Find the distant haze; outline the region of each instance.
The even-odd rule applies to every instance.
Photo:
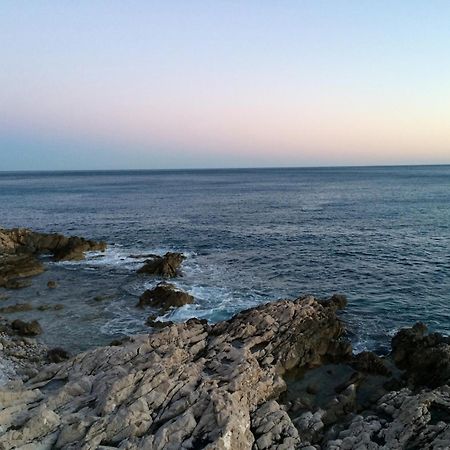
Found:
[[[164,1],[82,1],[72,2],[3,0],[0,6],[0,170],[107,169],[134,169],[212,167],[236,167],[450,163],[450,1],[376,1],[360,0],[338,1]]]

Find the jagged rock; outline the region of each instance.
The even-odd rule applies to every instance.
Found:
[[[297,429],[293,424],[289,416],[276,401],[272,400],[260,406],[251,417],[251,429],[254,439],[253,450],[291,449],[299,448],[299,444],[302,442]]]
[[[28,322],[16,319],[11,324],[13,330],[15,330],[19,335],[24,336],[34,336],[38,335],[42,333],[42,329],[38,321],[35,320]]]
[[[180,275],[180,267],[185,257],[183,254],[174,252],[168,252],[163,256],[159,256],[155,255],[150,259],[148,259],[145,263],[137,272],[143,274],[158,276],[168,278],[172,278]]]
[[[184,324],[174,324],[152,334],[136,336],[121,345],[95,349],[78,355],[66,362],[47,366],[23,387],[1,393],[15,399],[16,406],[0,416],[0,425],[4,431],[0,438],[0,447],[6,450],[26,445],[45,448],[73,449],[77,448],[92,449],[106,447],[129,449],[233,449],[270,448],[281,449],[306,447],[289,416],[275,399],[287,388],[281,375],[289,369],[316,366],[323,361],[332,342],[341,336],[343,328],[335,314],[335,308],[319,303],[310,296],[296,301],[281,301],[241,312],[231,320],[212,325],[200,320],[191,320]]]
[[[140,307],[148,306],[165,310],[167,310],[173,307],[179,307],[184,305],[194,303],[194,297],[187,293],[177,288],[173,285],[168,283],[159,283],[156,287],[150,290],[146,290],[140,297],[137,306]]]
[[[427,328],[423,323],[418,323],[411,328],[406,328],[399,331],[392,339],[392,356],[395,363],[400,369],[406,370],[406,376],[408,383],[412,386],[428,386],[434,388],[450,382],[450,339],[438,333],[427,333]]]
[[[387,450],[418,449],[425,450],[450,448],[450,389],[447,385],[431,391],[425,391],[413,394],[409,389],[389,393],[380,399],[374,414],[356,416],[346,428],[340,432],[337,438],[328,442],[324,448],[328,450],[360,449]]]
[[[18,303],[16,304],[3,307],[0,308],[0,313],[4,314],[9,313],[11,313],[29,311],[33,309],[33,306],[29,303]]]

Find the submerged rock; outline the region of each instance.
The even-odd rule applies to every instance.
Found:
[[[148,259],[145,263],[137,272],[143,274],[158,276],[166,278],[171,278],[181,275],[180,267],[185,257],[183,254],[174,252],[168,252],[163,256],[159,256],[155,255],[150,259]]]
[[[142,307],[148,306],[161,309],[162,310],[167,310],[173,307],[180,307],[187,304],[192,304],[194,301],[194,297],[187,293],[177,288],[173,285],[168,283],[159,283],[155,288],[145,291],[140,297],[137,306]]]
[[[57,282],[53,280],[49,280],[47,283],[47,287],[50,289],[53,289],[57,287],[58,285],[58,283]]]
[[[43,264],[31,255],[18,255],[2,254],[0,249],[0,287],[11,288],[18,288],[21,281],[17,279],[35,276],[43,272],[44,268]]]
[[[21,336],[34,336],[38,335],[42,333],[42,329],[38,321],[35,320],[28,322],[16,319],[11,324],[13,330],[14,330]]]
[[[18,303],[16,304],[3,307],[0,308],[0,313],[4,314],[11,313],[29,311],[33,309],[33,306],[29,303]]]

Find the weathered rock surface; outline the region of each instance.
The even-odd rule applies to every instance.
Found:
[[[10,321],[0,318],[0,386],[9,380],[14,380],[27,379],[37,374],[40,367],[45,363],[46,347],[41,343],[36,342],[36,340],[28,337],[22,337],[17,334],[17,330],[13,329]],[[2,404],[0,399],[0,417],[2,413]],[[2,434],[2,430],[0,430],[0,435]]]
[[[392,358],[381,358],[368,352],[352,357],[343,341],[344,328],[336,316],[336,310],[345,303],[336,296],[325,303],[306,296],[295,301],[281,301],[242,312],[230,320],[213,325],[195,318],[184,324],[169,324],[156,332],[117,341],[108,346],[82,353],[66,361],[45,366],[23,385],[14,383],[0,390],[0,449],[141,449],[290,450],[335,450],[450,449],[450,389],[446,372],[448,357],[446,337],[427,333],[422,325],[401,331],[394,337]],[[427,369],[440,371],[440,376],[431,376],[432,388],[422,386],[422,363],[414,362],[413,354],[424,356],[426,352],[440,355],[441,366],[436,365],[437,355]],[[62,349],[56,349],[46,357],[59,361],[68,356]],[[383,386],[388,379],[392,385],[410,384],[392,391]],[[395,368],[393,360],[407,372]]]
[[[0,417],[3,434],[0,438],[0,448],[7,449],[29,445],[39,448],[87,449],[119,447],[123,449],[233,449],[268,448],[295,448],[302,442],[289,418],[275,399],[287,388],[281,374],[298,365],[306,367],[317,365],[324,359],[332,342],[340,337],[344,329],[335,316],[335,309],[321,304],[309,297],[295,301],[281,301],[242,312],[229,321],[210,326],[204,321],[195,320],[167,327],[154,334],[137,336],[122,345],[96,349],[79,355],[64,363],[47,366],[23,388],[0,391],[0,402],[3,406]],[[266,418],[269,412],[281,420],[275,426]]]
[[[149,275],[158,276],[166,278],[171,278],[181,275],[180,267],[185,257],[183,254],[174,252],[168,252],[163,256],[153,255],[152,258],[148,259],[145,263],[137,272],[141,274],[145,274]]]
[[[364,416],[356,415],[347,428],[339,433],[336,439],[331,440],[325,445],[325,449],[332,450],[359,449],[388,450],[417,449],[415,450],[450,449],[450,387],[446,385],[430,391],[425,390],[416,394],[407,389],[396,392],[391,392],[380,399],[373,413]]]
[[[177,288],[173,285],[168,283],[159,283],[155,288],[145,291],[140,297],[137,306],[142,307],[149,306],[163,310],[167,310],[173,307],[180,307],[187,304],[192,304],[194,301],[194,297],[187,293]]]

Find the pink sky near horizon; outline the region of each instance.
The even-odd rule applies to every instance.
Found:
[[[117,167],[127,168],[127,156],[132,155],[133,164],[150,168],[189,166],[204,167],[225,165],[242,166],[450,163],[450,39],[447,44],[440,39],[450,35],[437,5],[426,22],[422,8],[390,8],[386,4],[375,11],[373,5],[365,9],[352,2],[341,11],[329,2],[318,2],[329,6],[326,15],[310,1],[295,5],[293,17],[287,17],[282,9],[265,7],[256,18],[251,8],[207,7],[195,2],[192,12],[176,1],[172,7],[141,6],[145,13],[121,11],[115,2],[106,17],[102,6],[95,6],[97,15],[87,19],[88,5],[82,2],[80,7],[52,8],[36,7],[28,13],[11,4],[6,7],[11,19],[3,28],[9,46],[1,50],[7,69],[0,74],[0,147],[3,135],[14,135],[15,143],[23,135],[42,137],[44,143],[62,140],[82,142],[85,153],[95,155],[98,144],[115,146],[110,156]],[[33,153],[33,161],[49,159],[44,145],[30,149],[23,143],[21,151]],[[29,166],[26,153],[17,164],[11,159],[7,168]],[[425,27],[423,36],[414,34],[418,25]],[[267,25],[276,26],[267,34]],[[408,10],[412,17],[401,16]],[[64,147],[59,150],[64,160]],[[101,165],[100,155],[95,165]]]

